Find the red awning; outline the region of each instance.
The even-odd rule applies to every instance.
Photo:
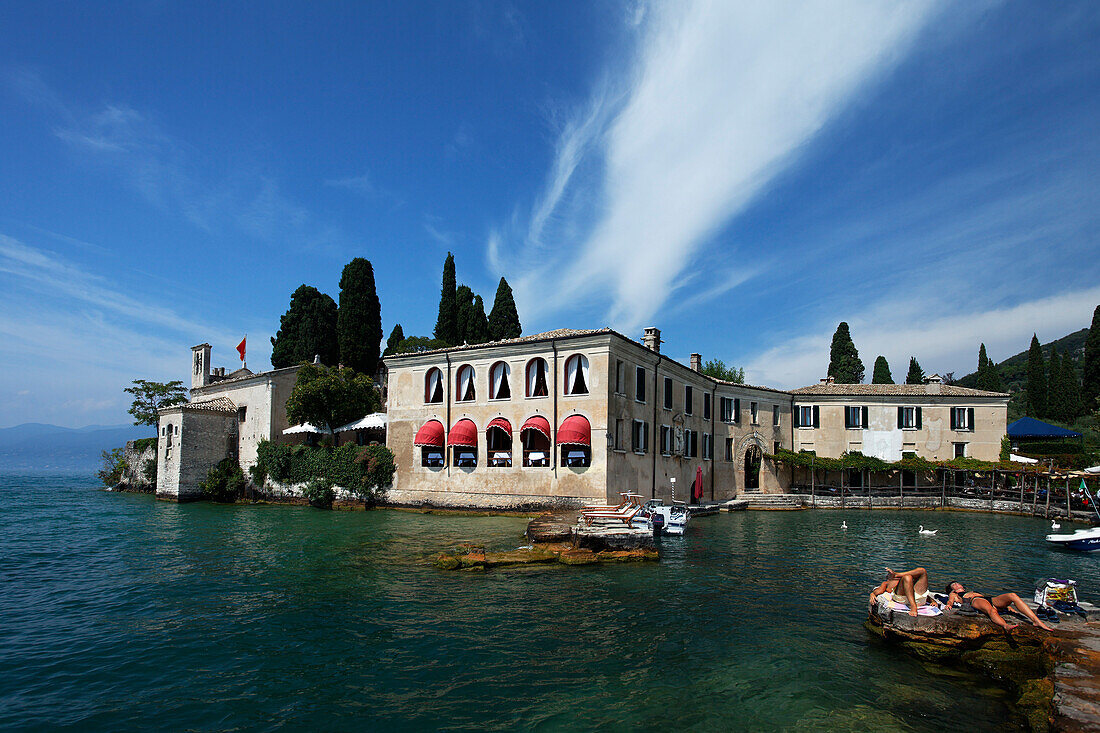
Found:
[[[423,425],[417,432],[414,439],[414,446],[421,447],[435,447],[442,448],[444,445],[444,427],[439,421],[431,420]]]
[[[505,432],[510,436],[512,432],[511,426],[508,420],[502,417],[497,417],[491,420],[486,429],[487,433],[489,429],[498,428]]]
[[[536,415],[525,421],[520,430],[521,435],[528,430],[534,430],[542,434],[549,440],[551,436],[551,433],[549,421],[543,416]]]
[[[558,429],[557,436],[558,445],[576,445],[590,447],[591,441],[591,429],[589,421],[581,415],[573,415],[566,418]]]
[[[472,421],[468,419],[461,419],[451,429],[448,440],[449,446],[472,447],[477,447],[477,431],[476,427]]]

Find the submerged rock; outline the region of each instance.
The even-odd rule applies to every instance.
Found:
[[[495,568],[553,564],[558,563],[566,565],[591,565],[607,563],[658,561],[658,552],[650,549],[594,551],[559,543],[555,544],[544,544],[500,552],[487,552],[479,548],[439,554],[434,563],[437,568],[444,570],[483,570]]]

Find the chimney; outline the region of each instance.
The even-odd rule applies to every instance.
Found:
[[[314,361],[313,359],[313,364],[320,364],[319,354],[315,354]]]
[[[697,353],[692,353],[690,356],[690,366],[693,371],[697,372],[701,372],[701,355]]]
[[[661,340],[660,336],[661,334],[659,329],[655,327],[646,327],[644,330],[644,334],[642,342],[644,346],[652,351],[659,353],[660,349]]]
[[[925,378],[925,384],[929,387],[928,392],[931,394],[939,394],[941,391],[941,387],[943,383],[943,378],[937,374],[933,374]]]
[[[832,375],[828,375],[828,376],[819,380],[821,384],[835,384],[835,377]]]

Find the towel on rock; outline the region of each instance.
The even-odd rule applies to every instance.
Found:
[[[928,605],[918,607],[918,616],[937,616],[943,613],[938,607]],[[908,605],[890,601],[885,604],[888,609],[896,612],[900,612],[908,614],[909,609]]]

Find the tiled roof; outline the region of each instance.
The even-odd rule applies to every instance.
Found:
[[[826,384],[822,383],[791,390],[792,395],[855,396],[937,396],[964,397],[1010,397],[1007,393],[992,392],[942,384],[842,384],[836,383]]]
[[[447,347],[438,349],[390,355],[383,358],[389,360],[447,352],[462,351],[487,347],[516,344],[539,341],[611,333],[615,332],[609,328],[600,329],[560,329],[517,337],[512,339],[506,339],[478,344],[466,344],[459,346]]]
[[[208,400],[186,403],[179,406],[186,410],[196,410],[220,412],[235,412],[237,408],[235,404],[228,398],[223,396]]]

